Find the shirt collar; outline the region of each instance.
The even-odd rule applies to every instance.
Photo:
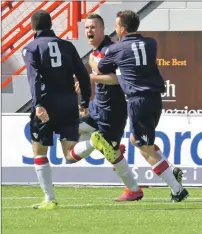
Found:
[[[56,36],[53,30],[39,30],[41,31],[37,31],[34,36],[34,38],[43,37]]]
[[[135,34],[130,34],[123,37],[122,37],[121,41],[131,40],[129,39],[131,38],[135,38],[142,37],[142,35],[140,34],[133,33]]]
[[[107,35],[105,35],[104,39],[101,43],[94,51],[99,50],[101,50],[105,45],[110,43],[111,42],[112,42],[109,36]]]

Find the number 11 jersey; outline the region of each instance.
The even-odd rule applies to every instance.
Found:
[[[116,73],[121,87],[124,92],[128,98],[136,96],[145,95],[149,93],[161,93],[165,92],[165,88],[164,81],[158,69],[156,61],[157,59],[157,45],[156,41],[152,38],[148,38],[144,37],[139,34],[132,34],[126,36],[121,39],[121,41],[110,46],[108,51],[104,58],[99,62],[98,67],[101,73],[107,73],[110,68],[113,64],[117,68]]]

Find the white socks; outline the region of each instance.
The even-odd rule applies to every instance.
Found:
[[[50,165],[48,159],[46,155],[39,155],[34,158],[35,168],[36,172],[40,185],[41,188],[45,194],[45,200],[47,201],[51,201],[55,199],[54,190],[53,192],[52,178]]]
[[[70,153],[73,158],[78,161],[84,158],[85,158],[91,154],[94,149],[94,148],[91,144],[89,139],[88,141],[86,141],[78,142],[71,151]]]
[[[172,190],[173,194],[177,194],[181,189],[182,186],[179,184],[172,172],[172,168],[170,167],[169,166],[168,162],[163,159],[162,160],[157,163],[157,164],[152,167],[153,171],[161,178],[162,178],[165,183],[169,186],[170,186],[171,190]]]
[[[169,166],[173,168],[175,167],[169,162],[167,158],[156,144],[154,145],[156,153],[160,155],[162,159],[163,159],[168,162]]]
[[[91,135],[90,133],[85,133],[80,136],[79,141],[74,147],[71,151],[70,153],[73,158],[77,161],[79,161],[84,158],[88,157],[92,152],[94,149],[94,148],[91,143],[90,139]]]
[[[132,191],[136,191],[140,189],[135,179],[134,180],[134,176],[124,156],[123,159],[119,162],[115,164],[113,164],[116,172],[121,179],[124,184],[128,189]]]

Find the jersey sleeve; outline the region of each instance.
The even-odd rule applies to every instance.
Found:
[[[104,58],[102,58],[98,64],[98,69],[101,73],[106,74],[111,73],[115,71],[116,67],[114,56],[114,54],[111,48],[109,47],[106,52]]]
[[[81,59],[76,49],[72,43],[73,48],[73,52],[74,60],[73,58],[74,73],[76,76],[79,82],[81,93],[81,97],[80,106],[84,108],[88,108],[90,98],[91,94],[91,89],[90,78],[88,72]]]
[[[29,84],[33,101],[33,103],[35,107],[41,105],[41,88],[40,75],[39,70],[37,66],[37,61],[36,57],[33,52],[29,51],[29,49],[25,48],[24,48],[22,52],[22,55],[26,66],[28,79]]]

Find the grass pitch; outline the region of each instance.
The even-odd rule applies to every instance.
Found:
[[[181,203],[171,203],[169,200],[170,189],[145,188],[144,191],[145,196],[142,201],[132,202],[117,203],[111,200],[120,195],[123,189],[110,187],[109,188],[69,187],[55,187],[56,196],[60,206],[54,210],[49,211],[33,210],[30,206],[35,203],[41,201],[42,192],[39,187],[30,186],[26,187],[22,186],[2,186],[2,233],[5,234],[134,234],[190,234],[194,233],[202,234],[202,188],[196,188],[188,189],[190,194],[189,198],[185,201]]]

